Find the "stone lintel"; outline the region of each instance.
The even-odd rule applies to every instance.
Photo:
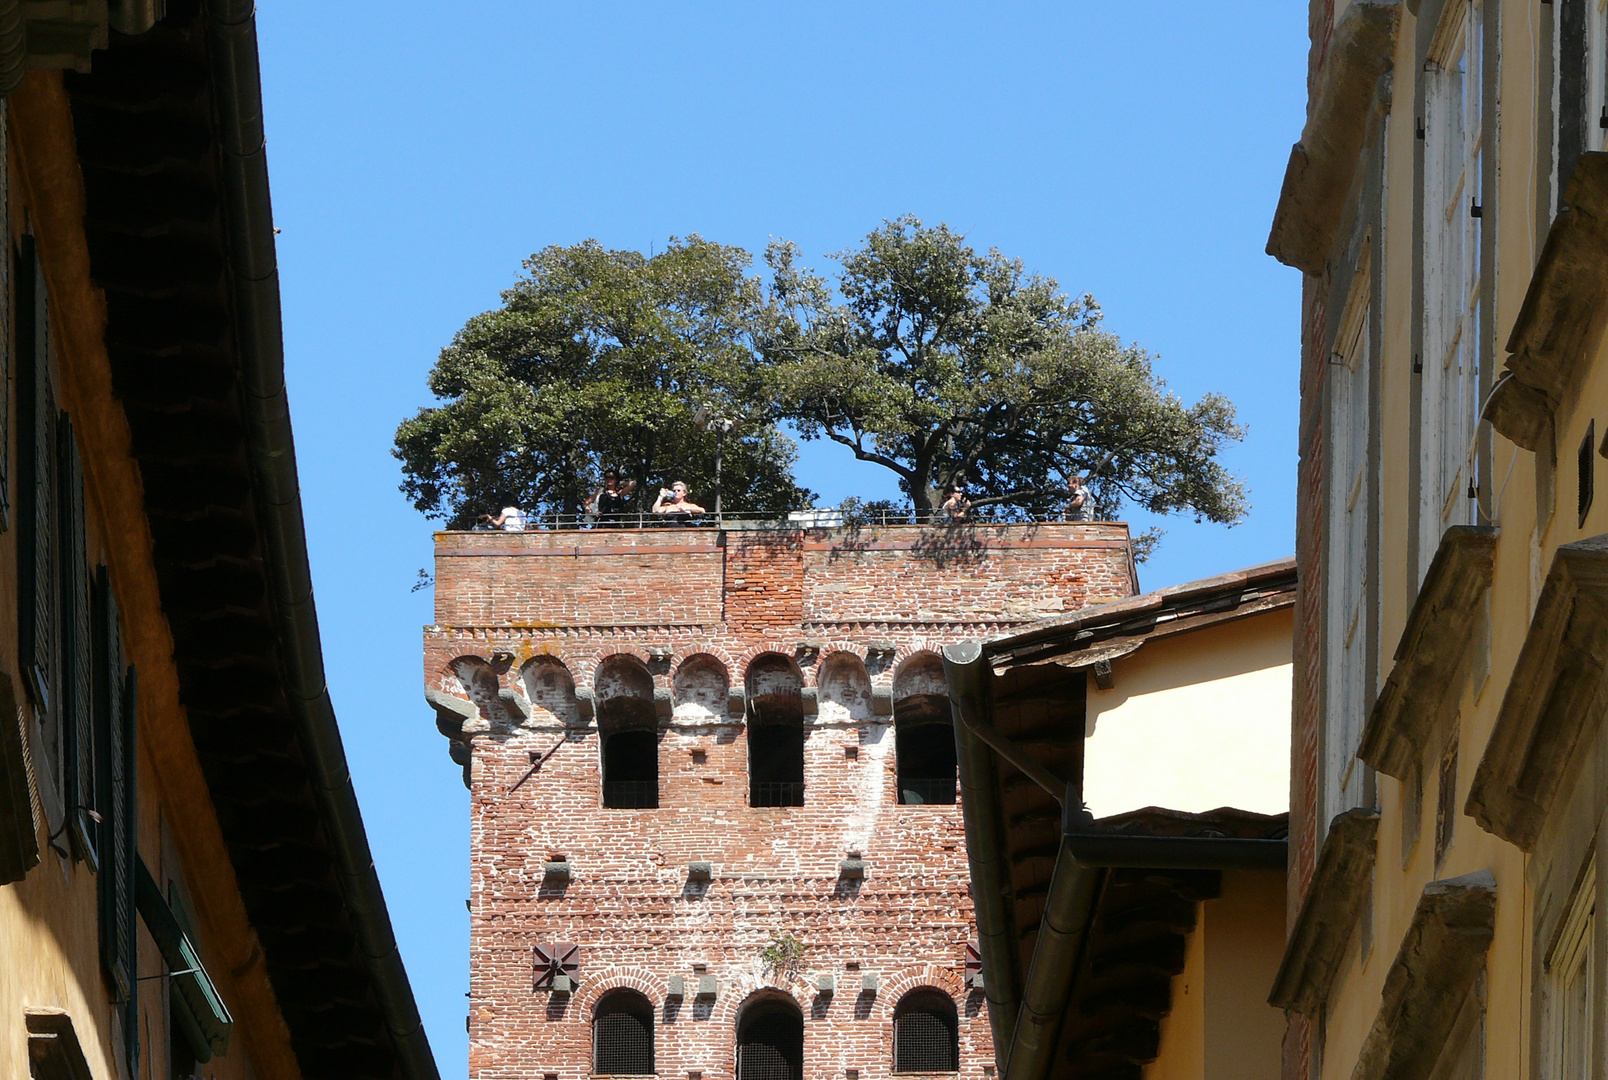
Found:
[[[1463,1004],[1483,968],[1493,934],[1497,884],[1489,870],[1483,870],[1460,877],[1430,882],[1424,889],[1410,925],[1385,980],[1380,1007],[1352,1072],[1352,1080],[1415,1080],[1429,1076],[1451,1032]]]
[[[1539,428],[1544,418],[1536,413],[1544,406],[1546,424],[1569,387],[1574,371],[1592,349],[1600,335],[1608,305],[1608,152],[1587,152],[1579,158],[1563,198],[1566,205],[1552,223],[1506,347],[1511,354],[1506,365],[1518,380],[1539,393],[1517,397],[1501,411],[1501,417],[1521,435]],[[1518,419],[1521,410],[1531,415]]]
[[[1334,30],[1325,63],[1312,90],[1311,104],[1301,140],[1292,148],[1266,250],[1279,261],[1313,275],[1323,273],[1351,189],[1365,140],[1379,78],[1392,68],[1401,5],[1399,0],[1352,0]]]
[[[1374,705],[1359,748],[1359,756],[1376,770],[1406,781],[1429,736],[1457,705],[1461,673],[1465,666],[1477,621],[1477,606],[1491,585],[1498,528],[1491,526],[1451,526],[1444,535],[1409,614],[1394,656],[1395,663]]]
[[[1549,445],[1552,421],[1552,405],[1545,394],[1517,379],[1511,371],[1506,371],[1500,378],[1488,396],[1481,417],[1490,423],[1495,430],[1517,445],[1534,453]]]
[[[1465,811],[1486,830],[1528,851],[1533,849],[1574,750],[1599,717],[1608,656],[1608,533],[1561,546],[1555,555],[1491,735],[1475,775]]]
[[[1316,1016],[1329,994],[1350,937],[1350,931],[1369,892],[1368,885],[1377,852],[1378,809],[1360,808],[1344,812],[1333,819],[1299,915],[1289,934],[1287,946],[1268,1002],[1273,1006]]]

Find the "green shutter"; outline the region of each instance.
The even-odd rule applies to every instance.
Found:
[[[129,896],[135,826],[130,778],[133,742],[132,733],[125,728],[124,673],[117,606],[106,566],[99,566],[95,575],[93,603],[93,709],[97,771],[97,802],[103,819],[99,825],[101,864],[99,879],[100,909],[100,939],[102,960],[116,1000],[126,1000],[133,989],[132,918]]]
[[[0,672],[0,886],[21,880],[39,861],[39,849],[34,811],[33,787],[26,736],[13,682],[4,672]]]
[[[15,308],[18,412],[19,486],[21,509],[18,515],[19,625],[19,650],[27,692],[39,716],[51,760],[59,760],[59,735],[52,715],[55,638],[54,510],[54,406],[50,386],[48,306],[33,237],[23,236],[15,269]]]
[[[9,394],[0,393],[0,532],[9,527],[11,471],[8,452],[10,424]],[[0,327],[0,387],[9,386],[11,371],[11,333],[15,323],[9,304],[2,301],[10,295],[11,262],[0,256],[0,312],[4,312],[7,326]],[[0,98],[0,236],[9,239],[9,186],[8,151],[9,115],[7,102]]]
[[[93,726],[91,715],[91,627],[82,464],[71,419],[64,412],[58,417],[57,434],[59,607],[57,623],[60,635],[61,682],[59,715],[63,733],[65,796],[74,851],[94,869],[98,868],[95,819],[98,814]]]
[[[137,897],[136,874],[138,863],[137,735],[138,731],[138,682],[136,667],[129,664],[122,679],[119,723],[112,728],[120,740],[113,753],[115,791],[119,792],[117,818],[124,823],[115,854],[119,864],[115,900],[114,925],[131,987],[137,985],[134,978],[137,970],[138,946],[136,918]],[[126,1055],[131,1075],[138,1076],[140,1054],[138,992],[129,992],[124,1005],[123,1031]]]
[[[232,1017],[204,967],[199,951],[163,895],[159,886],[142,860],[137,860],[139,913],[159,948],[170,974],[170,1008],[175,1024],[185,1036],[198,1063],[208,1062],[215,1054],[226,1054],[232,1031]]]

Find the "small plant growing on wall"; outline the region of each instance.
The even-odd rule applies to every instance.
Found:
[[[802,970],[807,953],[807,948],[804,943],[790,934],[784,934],[759,951],[759,955],[764,967],[765,975],[783,981],[793,978]]]

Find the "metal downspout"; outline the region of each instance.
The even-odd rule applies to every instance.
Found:
[[[1042,1080],[1050,1074],[1054,1052],[1086,938],[1090,917],[1106,871],[1082,865],[1072,855],[1067,841],[1063,839],[1055,864],[1013,1038],[1008,1070],[1002,1070],[1003,1080]]]
[[[1005,898],[1009,874],[1004,862],[1005,840],[996,770],[991,750],[973,734],[970,715],[986,708],[988,670],[974,641],[942,650],[952,705],[963,818],[968,842],[966,846],[990,1022],[996,1053],[996,1065],[1001,1076],[1006,1076],[1014,1026],[1019,1009],[1020,964],[1009,901]]]
[[[400,955],[366,836],[327,687],[312,588],[284,378],[282,327],[268,177],[253,3],[249,0],[212,0],[208,5],[208,51],[224,146],[222,158],[231,283],[247,426],[247,445],[263,537],[287,694],[313,774],[310,779],[335,851],[342,891],[403,1075],[410,1080],[440,1080]]]

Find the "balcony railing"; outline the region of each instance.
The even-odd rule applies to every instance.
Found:
[[[901,777],[897,780],[899,792],[899,803],[907,805],[945,804],[953,805],[956,801],[956,781],[953,777],[937,779],[929,779]]]
[[[1060,523],[1065,519],[1060,511],[1012,512],[1010,516],[990,517],[978,512],[958,520],[941,510],[877,509],[847,513],[836,510],[793,511],[786,514],[752,512],[687,514],[653,514],[647,511],[601,516],[584,514],[552,513],[528,516],[525,531],[567,531],[593,529],[643,530],[669,528],[700,528],[738,530],[870,527],[905,525],[969,525],[1042,524]],[[472,530],[450,530],[455,531],[505,531],[493,526],[477,526]]]
[[[634,809],[653,809],[659,806],[657,781],[604,781],[603,786],[603,803],[605,808]]]
[[[804,805],[804,782],[796,782],[756,781],[751,784],[750,805],[757,807],[791,807]]]

